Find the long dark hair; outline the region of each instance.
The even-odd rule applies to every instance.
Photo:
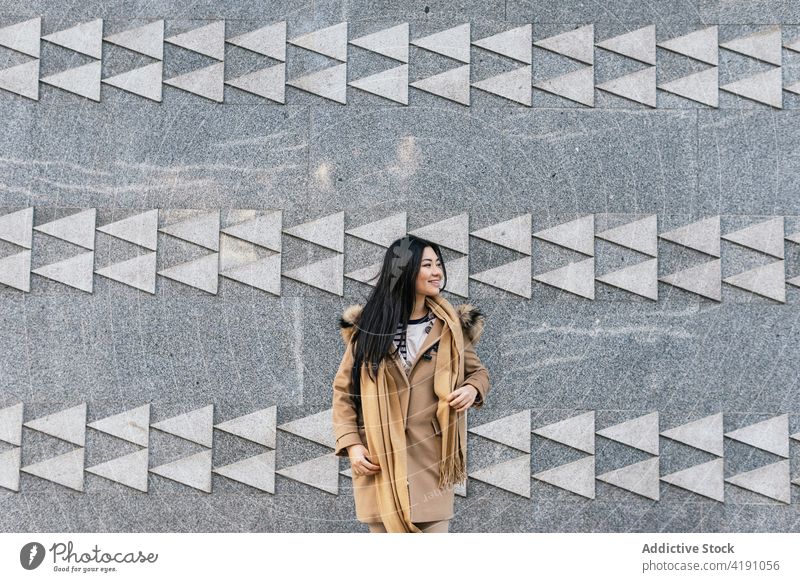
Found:
[[[380,362],[390,354],[394,337],[399,325],[405,330],[414,307],[416,296],[416,283],[425,247],[431,247],[441,263],[443,278],[440,288],[440,292],[445,289],[447,274],[440,247],[435,243],[409,234],[392,242],[385,254],[382,267],[377,281],[362,310],[354,332],[354,363],[352,371],[353,400],[359,417],[361,416],[361,390],[360,373],[362,366],[366,366],[370,378],[375,379]]]

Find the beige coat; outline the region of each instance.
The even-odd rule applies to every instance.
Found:
[[[454,501],[453,487],[438,488],[438,465],[441,458],[441,433],[436,415],[437,399],[432,386],[439,340],[445,322],[437,317],[431,330],[420,348],[407,376],[397,351],[390,358],[391,364],[388,368],[398,386],[400,403],[403,410],[406,429],[408,481],[412,522],[438,521],[452,518]],[[362,305],[352,305],[344,311],[340,320],[342,336],[346,345],[346,350],[333,382],[333,423],[336,441],[334,454],[347,457],[347,446],[359,443],[369,448],[364,427],[357,425],[356,412],[351,396],[351,371],[354,360],[351,339]],[[488,370],[481,363],[474,348],[483,330],[484,318],[480,312],[467,303],[457,307],[464,336],[464,384],[472,384],[479,391],[472,408],[482,407],[489,388]],[[357,520],[367,523],[381,521],[374,486],[375,475],[360,476],[353,474],[353,486]],[[460,422],[462,440],[466,441],[466,420]]]

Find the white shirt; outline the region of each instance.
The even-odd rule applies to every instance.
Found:
[[[418,319],[410,319],[408,322],[405,338],[402,337],[402,324],[398,324],[398,329],[395,335],[394,344],[398,349],[401,360],[405,362],[407,372],[425,340],[432,326],[433,313],[429,312],[426,316]]]

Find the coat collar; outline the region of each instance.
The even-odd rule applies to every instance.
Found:
[[[466,339],[469,343],[476,344],[482,333],[485,325],[485,316],[479,309],[468,303],[463,303],[455,307]],[[349,342],[355,330],[363,308],[363,304],[352,304],[344,309],[339,319],[341,334],[346,345]]]

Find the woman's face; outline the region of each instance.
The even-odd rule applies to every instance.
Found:
[[[440,293],[440,287],[443,280],[443,272],[441,268],[441,262],[435,252],[431,247],[426,247],[424,250],[419,272],[416,281],[416,290],[417,294],[426,295],[436,295]]]

